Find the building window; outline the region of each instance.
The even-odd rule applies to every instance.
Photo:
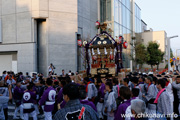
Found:
[[[114,3],[114,20],[117,22],[119,22],[119,11],[118,6],[119,8],[118,1],[119,0],[115,0]]]
[[[111,21],[111,10],[112,12],[111,7],[111,0],[107,0],[107,14],[106,19],[107,21]]]
[[[107,21],[106,20],[106,0],[101,0],[100,3],[100,10],[101,18],[101,22]]]
[[[101,22],[107,21],[111,21],[111,14],[112,16],[111,11],[112,13],[111,6],[111,0],[101,0],[100,3],[100,10],[101,18]]]

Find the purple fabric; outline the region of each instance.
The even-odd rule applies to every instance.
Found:
[[[33,93],[34,91],[37,95],[38,92],[35,86],[33,86]]]
[[[56,102],[59,103],[61,103],[63,100],[63,88],[61,88],[58,94]]]
[[[24,77],[23,75],[20,75],[20,80],[23,81]]]
[[[49,112],[53,111],[54,107],[54,103],[53,105],[46,105],[44,104],[48,101],[50,101],[49,98],[49,91],[52,90],[56,90],[52,87],[48,87],[44,92],[39,102],[40,107],[41,106],[44,105],[44,110],[45,112]],[[53,101],[50,102],[55,102],[55,97]]]
[[[125,112],[128,106],[130,106],[131,102],[130,104],[131,99],[126,101],[122,104],[120,104],[118,108],[116,113],[115,114],[115,119],[113,120],[123,120],[126,119],[121,116],[121,114],[124,114],[125,116]]]
[[[99,91],[100,98],[104,98],[105,93],[104,92],[105,88],[105,84],[103,82],[100,87],[98,93]]]
[[[142,84],[144,84],[144,82],[140,82],[139,85]]]
[[[19,100],[21,100],[24,93],[23,89],[19,87],[16,86],[14,89],[14,97],[13,95],[14,99]]]
[[[29,90],[26,92],[25,93],[29,92],[31,96],[30,97],[30,98],[27,102],[23,97],[23,103],[35,103],[36,99],[36,94],[32,91]],[[36,109],[32,108],[30,109],[24,109],[24,113],[30,113],[34,111]]]
[[[66,103],[64,100],[63,100],[61,104],[60,105],[61,109],[65,107]]]
[[[132,97],[131,100],[137,99],[136,98],[136,97]]]
[[[16,86],[14,89],[14,93],[13,98],[15,99],[16,105],[17,106],[18,106],[22,103],[21,102],[24,92],[22,88]]]
[[[97,113],[97,111],[96,107],[93,102],[86,100],[80,100],[80,103],[83,104],[91,106]]]

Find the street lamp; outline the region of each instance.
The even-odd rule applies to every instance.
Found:
[[[167,45],[168,51],[168,72],[170,72],[170,66],[171,68],[170,61],[170,39],[178,37],[178,35],[174,35],[176,36],[167,37],[167,43],[168,47]]]

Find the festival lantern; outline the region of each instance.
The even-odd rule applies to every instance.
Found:
[[[126,41],[123,43],[123,47],[126,49],[128,47],[128,43]]]
[[[96,25],[95,23],[97,29],[99,29],[100,25],[100,22],[98,21],[96,21]]]
[[[119,35],[118,44],[121,44],[123,38],[124,37],[120,36]]]
[[[82,47],[80,46],[82,46],[82,41],[80,40],[78,40],[78,46]]]

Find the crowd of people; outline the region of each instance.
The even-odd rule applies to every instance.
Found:
[[[8,72],[4,71],[0,80],[0,120],[8,120],[8,104],[15,104],[15,109],[13,119],[21,119],[28,120],[30,116],[35,120],[41,117],[45,120],[117,120],[134,120],[138,119],[143,120],[154,120],[158,119],[163,120],[168,120],[179,119],[180,105],[179,106],[180,94],[180,74],[178,71],[172,72],[165,72],[161,74],[157,72],[142,73],[138,72],[130,73],[119,73],[115,78],[110,75],[106,75],[105,77],[97,76],[91,77],[90,75],[85,77],[77,72],[75,74],[70,71],[67,74],[63,69],[61,75],[52,75],[52,68],[48,77],[44,77],[43,74],[35,74],[34,72],[31,77],[27,72],[24,76],[22,72],[15,74],[12,71]],[[17,116],[19,111],[20,115],[20,118]]]

